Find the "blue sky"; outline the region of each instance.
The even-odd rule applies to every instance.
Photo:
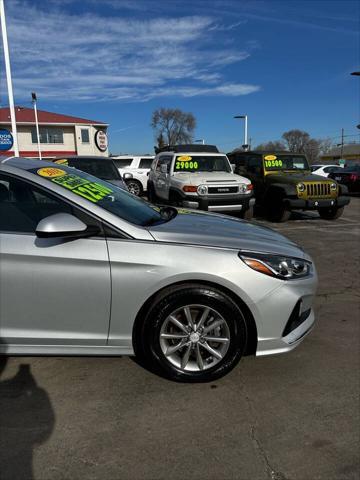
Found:
[[[359,1],[304,1],[162,0],[5,0],[15,99],[16,104],[30,105],[30,91],[38,93],[38,108],[103,121],[110,124],[109,135],[111,153],[151,153],[155,138],[150,125],[152,112],[158,107],[177,108],[194,114],[197,120],[196,137],[218,145],[225,152],[243,143],[243,121],[232,119],[235,114],[247,114],[249,118],[249,132],[253,145],[264,141],[278,139],[284,131],[294,128],[306,130],[314,137],[332,137],[335,143],[342,127],[352,141],[360,139],[356,125],[360,123],[359,104],[360,77],[349,76],[351,72],[359,69]],[[5,75],[1,67],[0,76],[0,102],[7,105]]]

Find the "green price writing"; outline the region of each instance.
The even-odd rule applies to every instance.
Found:
[[[282,160],[277,160],[278,159],[274,160],[264,160],[264,163],[265,167],[269,168],[270,167],[282,167],[283,163]]]
[[[53,178],[52,177],[51,181],[67,189],[80,196],[81,196],[94,203],[98,202],[107,196],[113,193],[113,191],[105,186],[95,182],[91,182],[76,175],[71,174],[65,176]]]
[[[187,170],[189,169],[194,170],[198,169],[198,162],[194,161],[176,161],[175,168],[175,170]]]

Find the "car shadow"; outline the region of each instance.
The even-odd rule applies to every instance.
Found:
[[[33,467],[33,458],[34,448],[43,443],[51,436],[55,423],[55,415],[47,392],[38,385],[31,371],[30,365],[26,363],[20,364],[15,375],[7,379],[2,379],[9,359],[5,356],[0,356],[0,480],[34,480]],[[5,344],[1,342],[2,352]]]

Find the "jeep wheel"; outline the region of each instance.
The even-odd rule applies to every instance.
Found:
[[[147,315],[138,339],[144,360],[151,370],[173,380],[185,382],[206,382],[215,380],[225,375],[238,363],[246,347],[247,335],[246,322],[237,305],[227,296],[217,289],[197,284],[189,284],[170,289],[155,302]]]
[[[243,218],[245,220],[249,221],[253,218],[254,214],[254,207],[252,206],[251,205],[248,209],[241,214],[241,218]]]
[[[268,216],[271,221],[280,223],[288,221],[291,215],[291,210],[287,209],[285,204],[281,201],[276,201],[278,202],[271,202],[268,208]]]
[[[181,206],[182,204],[182,200],[180,195],[175,191],[170,191],[169,196],[169,203],[173,206]]]
[[[336,208],[338,207],[324,207],[318,209],[319,214],[321,218],[328,220],[333,220],[339,218],[342,214],[344,210],[344,207]]]

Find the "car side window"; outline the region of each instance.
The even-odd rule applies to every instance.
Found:
[[[262,168],[262,160],[260,156],[249,156],[247,160],[247,170],[251,173],[257,174],[261,174]]]
[[[141,160],[140,158],[139,168],[148,169],[150,169],[151,165],[153,161],[153,159],[142,158]]]
[[[159,159],[156,166],[156,171],[159,172],[161,171],[161,165],[166,165],[167,167],[167,172],[169,173],[172,160],[173,157],[171,156],[163,156],[159,158]]]
[[[23,180],[4,174],[0,174],[0,232],[25,233],[35,234],[36,228],[39,222],[43,219],[51,215],[58,213],[68,213],[76,216],[89,225],[95,223],[90,219],[91,217],[58,198],[40,187],[35,186]]]

